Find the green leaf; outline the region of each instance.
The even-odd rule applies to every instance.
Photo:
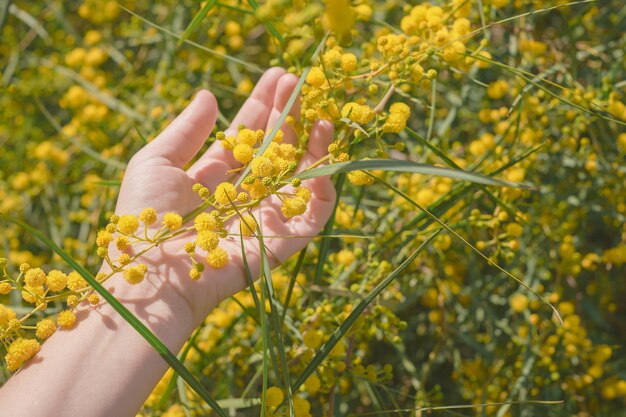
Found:
[[[361,170],[378,170],[398,172],[406,172],[440,176],[487,185],[529,189],[535,188],[528,184],[512,182],[488,177],[464,171],[409,161],[385,159],[372,159],[370,160],[351,161],[336,163],[304,171],[294,176],[304,180],[324,176]]]
[[[280,366],[282,373],[283,383],[287,392],[287,399],[290,411],[290,415],[294,415],[293,400],[289,374],[289,370],[286,353],[284,345],[284,338],[282,330],[281,322],[278,315],[278,306],[279,302],[276,298],[273,286],[270,266],[266,251],[266,247],[261,232],[257,236],[259,241],[261,258],[262,274],[263,278],[261,282],[264,287],[262,290],[267,291],[270,303],[270,315],[271,323],[277,338],[276,345],[279,354]],[[277,375],[279,369],[275,369]]]
[[[222,417],[227,417],[227,415],[217,402],[204,387],[163,343],[157,336],[153,333],[91,275],[85,268],[76,262],[61,248],[41,232],[27,224],[17,219],[9,218],[7,219],[23,228],[41,241],[51,250],[60,256],[63,260],[86,280],[92,288],[96,291],[139,333],[161,356],[166,362],[210,407]]]
[[[192,20],[183,33],[177,42],[177,46],[182,45],[189,37],[200,25],[209,12],[215,5],[217,2],[217,0],[208,0],[205,4],[195,15]]]
[[[384,279],[353,309],[349,315],[333,333],[328,340],[319,350],[296,381],[293,387],[293,391],[297,391],[298,389],[330,353],[335,346],[348,331],[364,311],[382,291],[394,281],[413,261],[430,243],[444,228],[439,228],[424,241],[412,254]]]

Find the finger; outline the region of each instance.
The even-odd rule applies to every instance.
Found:
[[[274,104],[269,116],[265,129],[267,135],[274,129],[288,102],[298,82],[298,78],[293,74],[285,74],[280,79],[277,86],[274,98]],[[297,140],[293,127],[284,122],[280,128],[283,132],[283,143],[295,144]],[[297,120],[300,120],[300,97],[298,96],[290,109],[289,114]]]
[[[278,81],[284,73],[283,68],[272,68],[265,72],[244,104],[241,108],[229,127],[225,132],[228,136],[236,134],[238,125],[242,124],[253,130],[264,129],[271,111]],[[232,169],[241,165],[233,156],[231,151],[225,149],[220,142],[215,142],[187,171],[189,176],[199,182],[211,188],[227,178],[225,171]]]
[[[213,94],[206,90],[200,90],[192,101],[177,118],[168,125],[165,130],[141,150],[141,158],[165,158],[171,165],[181,168],[195,156],[209,136],[215,124],[217,113],[217,103]]]
[[[297,173],[309,167],[312,164],[328,154],[328,146],[332,143],[334,136],[334,127],[333,123],[327,120],[317,120],[314,125],[309,136],[307,150],[301,159],[299,165]]]

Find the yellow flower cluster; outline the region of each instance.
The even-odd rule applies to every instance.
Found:
[[[383,131],[389,133],[399,133],[405,129],[407,121],[410,115],[410,107],[404,103],[398,102],[391,105],[387,118],[382,128]]]

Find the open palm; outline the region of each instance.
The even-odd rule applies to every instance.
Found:
[[[129,163],[122,185],[116,208],[117,214],[138,214],[143,208],[152,207],[161,215],[172,210],[184,216],[203,202],[192,190],[193,183],[200,183],[212,190],[228,178],[227,171],[242,166],[220,143],[215,143],[186,170],[184,168],[197,154],[213,129],[217,115],[217,102],[210,92],[201,90],[190,105],[155,139],[138,152]],[[207,268],[198,282],[191,281],[188,276],[191,261],[183,249],[184,243],[193,240],[192,234],[183,234],[142,255],[137,261],[147,264],[150,279],[140,285],[153,285],[159,290],[174,290],[183,296],[191,308],[196,324],[218,303],[246,286],[241,249],[240,237],[233,236],[223,239],[220,245],[229,252],[230,262],[226,267],[218,270]],[[283,261],[302,248],[320,231],[329,217],[335,200],[335,192],[329,177],[321,177],[304,182],[313,193],[308,210],[302,215],[288,220],[281,214],[279,202],[271,197],[253,212],[262,227],[263,235],[276,237],[265,239],[270,261],[274,266]],[[264,129],[267,133],[275,126],[297,82],[297,78],[279,68],[272,68],[265,73],[226,131],[227,135],[236,133],[237,127],[242,124],[251,129]],[[328,121],[316,122],[310,134],[308,149],[302,158],[298,169],[302,170],[324,155],[332,139],[333,127]],[[246,259],[255,278],[260,268],[259,241],[253,237],[245,239]],[[296,134],[290,126],[283,124],[284,142],[296,143]],[[291,109],[292,116],[299,118],[299,99]],[[238,227],[235,222],[227,226],[233,231]]]

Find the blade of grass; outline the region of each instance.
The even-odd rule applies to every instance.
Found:
[[[184,31],[180,37],[177,43],[177,47],[181,46],[189,37],[194,31],[196,31],[204,19],[208,14],[210,10],[214,7],[218,0],[208,0],[204,5],[195,15],[190,23]]]
[[[330,245],[332,241],[328,236],[332,235],[336,213],[336,211],[339,205],[339,197],[335,201],[330,217],[321,233],[324,235],[320,244],[315,273],[313,282],[316,284],[320,284],[326,262],[330,249]],[[341,195],[345,181],[345,174],[341,174],[337,179],[335,185],[336,193],[337,197]]]
[[[333,333],[327,342],[325,342],[299,377],[294,384],[293,389],[295,392],[316,369],[329,354],[332,350],[365,310],[381,292],[391,284],[413,261],[432,241],[443,229],[439,228],[426,239],[412,254],[365,296],[363,300],[358,303],[348,316]]]
[[[281,314],[280,323],[284,323],[286,316],[293,289],[295,285],[297,277],[301,269],[307,251],[307,247],[306,247],[300,251],[295,267],[291,274],[287,292],[283,306],[283,310]]]
[[[442,411],[456,409],[464,409],[479,408],[517,404],[555,405],[562,404],[565,402],[561,400],[556,401],[530,400],[528,401],[509,402],[489,403],[460,405],[442,406],[433,406],[417,408],[405,409],[387,410],[379,412],[369,412],[357,414],[355,415],[374,415],[382,413],[403,413],[407,412],[428,414],[428,412],[437,411]]]
[[[167,401],[170,397],[173,390],[176,385],[177,378],[174,374],[170,379],[167,386],[156,405],[156,409],[160,410],[164,408]],[[182,352],[178,355],[178,360],[183,363],[186,357],[198,336],[202,327],[198,327],[194,332],[189,340],[186,344]]]
[[[498,186],[503,186],[515,188],[532,189],[533,185],[522,183],[518,183],[492,178],[486,176],[463,171],[410,161],[400,160],[376,159],[369,160],[351,161],[331,164],[304,171],[294,176],[304,180],[339,173],[343,173],[360,170],[377,170],[397,172],[407,172],[424,174],[429,175],[435,175],[487,185]]]
[[[265,244],[263,238],[262,233],[258,233],[258,238],[261,256],[262,276],[261,281],[268,293],[270,304],[270,317],[277,340],[276,347],[279,353],[280,365],[282,372],[283,384],[287,392],[287,398],[290,414],[291,416],[295,415],[293,403],[293,397],[289,374],[289,369],[284,344],[284,338],[280,321],[277,309],[278,301],[275,296],[271,274],[270,266],[265,249]],[[278,369],[275,369],[275,370],[278,375]]]
[[[96,291],[145,339],[174,370],[216,413],[222,417],[228,416],[211,395],[167,347],[161,341],[157,336],[153,333],[122,304],[107,290],[82,266],[76,262],[64,251],[59,246],[38,230],[23,222],[17,219],[7,218],[7,220],[16,224],[24,229],[41,241],[45,246],[60,256],[63,260],[86,280],[92,288]]]
[[[262,342],[262,356],[263,360],[262,371],[262,384],[261,407],[261,417],[265,417],[266,401],[266,395],[268,379],[268,371],[269,371],[267,350],[269,346],[269,342],[267,324],[267,319],[265,309],[265,294],[262,289],[260,301],[257,295],[250,269],[245,252],[243,236],[240,234],[241,249],[245,275],[252,294],[253,299],[258,310],[259,318],[261,322]]]
[[[11,0],[1,0],[0,3],[0,33],[2,33],[8,14],[8,10],[11,4]]]

